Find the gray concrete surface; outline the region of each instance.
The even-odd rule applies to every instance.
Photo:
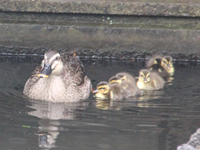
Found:
[[[3,11],[37,12],[58,13],[72,13],[95,14],[102,14],[107,15],[105,14],[124,15],[133,15],[162,16],[200,16],[200,2],[196,0],[167,0],[169,1],[163,0],[14,0],[10,1],[6,0],[0,0],[1,5],[0,8]]]
[[[148,0],[148,2],[144,0],[109,0],[105,1],[95,0],[91,1],[85,0],[18,0],[9,1],[5,0],[0,0],[0,54],[42,54],[49,49],[54,49],[60,51],[75,51],[80,55],[84,56],[99,57],[116,58],[125,59],[144,58],[156,53],[160,53],[169,54],[180,60],[200,60],[200,21],[199,17],[200,13],[200,1],[173,0],[166,2],[163,0]]]

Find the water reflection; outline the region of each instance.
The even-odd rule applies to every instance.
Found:
[[[189,136],[200,126],[199,117],[200,119],[200,80],[199,76],[200,72],[200,64],[185,64],[175,63],[176,70],[172,85],[166,85],[164,89],[157,91],[150,91],[144,95],[118,101],[99,101],[92,97],[89,101],[90,105],[86,102],[78,103],[55,104],[49,103],[45,101],[29,101],[23,98],[21,94],[23,90],[23,86],[32,71],[39,63],[18,63],[15,61],[14,63],[6,62],[0,62],[0,88],[0,123],[2,140],[0,142],[2,150],[12,149],[19,150],[26,148],[29,149],[39,149],[38,144],[41,149],[64,149],[73,150],[80,149],[84,150],[93,149],[97,150],[108,149],[112,149],[119,150],[124,149],[159,150],[169,150],[176,149],[178,145],[185,143],[189,140]],[[121,71],[129,72],[136,77],[140,69],[144,67],[144,64],[134,62],[124,63],[118,61],[110,63],[101,62],[95,63],[85,63],[86,71],[92,81],[94,88],[98,82],[109,79],[112,76]]]
[[[34,100],[29,100],[33,103],[32,104],[31,106],[28,106],[36,111],[27,112],[29,113],[27,114],[40,118],[39,123],[38,121],[39,125],[38,133],[35,134],[38,135],[38,144],[40,148],[43,148],[48,149],[56,147],[56,140],[61,130],[62,132],[64,129],[61,125],[60,120],[76,120],[80,119],[80,117],[76,112],[77,109],[85,110],[89,103],[80,101],[80,102],[57,103],[55,103],[46,101]]]
[[[157,107],[156,104],[153,105],[147,101],[152,100],[153,100],[161,98],[164,93],[164,91],[160,90],[155,91],[155,90],[153,91],[143,91],[143,95],[137,96],[133,96],[127,99],[117,100],[106,99],[102,100],[103,99],[97,99],[96,97],[96,108],[104,110],[120,110],[124,108],[125,107],[132,107],[130,106],[139,107]]]

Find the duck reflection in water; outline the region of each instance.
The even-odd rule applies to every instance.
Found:
[[[39,128],[38,133],[35,134],[39,136],[38,137],[39,147],[42,148],[50,149],[51,148],[56,147],[56,140],[60,132],[61,131],[65,130],[64,127],[62,127],[59,120],[61,119],[64,120],[78,120],[80,119],[80,115],[78,114],[77,110],[82,110],[86,109],[89,103],[83,101],[77,102],[60,103],[46,102],[48,101],[31,100],[32,104],[33,105],[28,107],[35,109],[35,111],[32,111],[27,114],[40,118],[39,124]]]
[[[145,91],[143,95],[140,95],[132,97],[125,99],[118,100],[106,99],[96,99],[96,103],[95,104],[96,108],[103,110],[121,110],[128,107],[160,107],[156,105],[157,104],[152,105],[151,100],[153,100],[161,98],[164,92],[160,90],[161,91]]]

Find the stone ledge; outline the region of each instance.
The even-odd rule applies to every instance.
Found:
[[[124,15],[128,15],[151,16],[156,16],[191,17],[200,17],[200,3],[195,0],[191,0],[189,3],[185,0],[171,0],[170,2],[166,2],[163,0],[156,2],[156,0],[151,0],[147,2],[143,0],[126,0],[122,1],[118,0],[110,0],[106,1],[96,0],[91,1],[85,0],[28,0],[14,0],[10,1],[6,0],[0,0],[0,11],[23,12],[32,12],[55,13],[66,13],[89,14],[97,14]]]
[[[117,0],[100,1],[100,0],[87,1],[75,0],[71,1],[67,0],[14,0],[10,1],[4,0],[0,0],[0,54],[6,54],[24,55],[35,54],[42,55],[46,50],[51,49],[59,51],[76,51],[78,55],[95,58],[127,59],[144,58],[156,53],[172,55],[175,59],[182,60],[200,60],[200,41],[200,21],[199,19],[200,3],[194,0],[187,3],[183,1],[179,2],[162,2],[156,3],[152,0],[148,0],[148,3],[143,0],[135,2],[135,0],[124,0],[124,2]]]

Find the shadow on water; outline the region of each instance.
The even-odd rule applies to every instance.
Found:
[[[107,149],[112,149],[119,150],[123,149],[160,150],[169,150],[176,149],[178,145],[185,143],[189,140],[190,135],[196,131],[200,126],[200,92],[200,80],[199,76],[200,72],[200,64],[180,63],[175,63],[175,74],[171,84],[166,85],[163,90],[155,91],[142,96],[138,96],[119,101],[101,100],[96,100],[92,95],[88,100],[75,103],[51,103],[44,101],[29,100],[23,97],[22,92],[24,84],[31,73],[39,62],[28,62],[10,61],[2,60],[0,64],[0,115],[1,139],[0,144],[2,150],[7,149],[13,149],[17,150],[26,149],[81,149],[94,149],[98,150]],[[107,81],[110,77],[121,71],[125,71],[129,72],[135,76],[137,76],[140,69],[144,67],[144,63],[140,62],[118,61],[106,61],[100,60],[96,61],[88,60],[84,60],[84,64],[87,74],[92,81],[94,90],[98,82],[103,80]]]

